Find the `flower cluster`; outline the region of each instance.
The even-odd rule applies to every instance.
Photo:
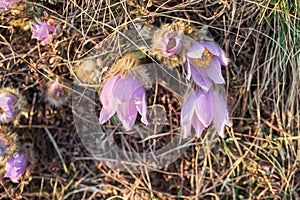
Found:
[[[191,134],[191,126],[195,129],[198,137],[200,137],[203,131],[213,122],[215,128],[221,137],[224,137],[224,126],[226,125],[230,126],[226,104],[222,96],[212,89],[214,85],[219,85],[225,83],[221,70],[221,66],[228,66],[228,60],[224,52],[217,44],[212,41],[207,41],[195,38],[189,40],[182,37],[182,30],[190,30],[188,27],[183,29],[180,29],[175,33],[176,37],[169,37],[168,33],[161,42],[161,52],[166,57],[170,57],[179,52],[181,52],[181,56],[184,62],[178,64],[185,65],[187,78],[189,81],[192,76],[193,81],[199,88],[198,90],[188,95],[183,105],[181,113],[181,122],[184,138]]]
[[[190,135],[193,127],[195,129],[197,137],[200,137],[204,130],[212,124],[221,137],[225,137],[224,127],[231,125],[225,100],[214,88],[226,83],[222,75],[221,66],[228,66],[228,60],[223,49],[211,40],[207,40],[198,37],[197,30],[190,27],[181,22],[176,22],[170,25],[165,25],[154,33],[152,47],[149,51],[150,55],[155,55],[158,60],[172,67],[175,67],[180,65],[184,66],[187,81],[192,79],[196,86],[196,90],[187,95],[181,110],[181,124],[183,132],[183,136],[186,137]],[[146,113],[147,109],[145,93],[142,81],[140,80],[131,73],[126,73],[133,68],[129,63],[139,63],[128,59],[121,59],[116,61],[116,64],[111,67],[111,71],[115,71],[106,80],[100,96],[100,100],[103,106],[99,119],[100,124],[104,124],[116,113],[125,130],[130,130],[134,124],[138,112],[142,116],[141,121],[147,125]],[[132,58],[125,55],[124,58]]]

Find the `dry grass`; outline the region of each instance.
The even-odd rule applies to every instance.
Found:
[[[30,158],[28,171],[19,184],[13,184],[5,178],[0,183],[1,198],[20,199],[299,199],[300,189],[299,185],[300,135],[300,54],[299,50],[300,6],[297,0],[286,0],[278,2],[272,0],[254,1],[191,1],[159,0],[147,1],[133,0],[125,1],[91,0],[83,1],[70,0],[53,3],[30,3],[38,16],[45,12],[54,19],[62,30],[52,45],[45,47],[30,39],[31,35],[30,30],[23,29],[28,21],[34,19],[28,10],[14,13],[7,11],[0,15],[0,82],[2,87],[12,86],[20,89],[31,104],[31,111],[28,119],[23,118],[15,129]],[[53,109],[44,100],[44,92],[47,81],[57,76],[72,81],[73,66],[83,58],[98,58],[108,65],[112,62],[104,59],[122,55],[124,49],[119,50],[117,33],[123,34],[139,20],[146,24],[159,25],[170,22],[178,18],[198,28],[207,25],[216,42],[225,49],[232,62],[223,70],[227,80],[226,91],[233,127],[227,129],[227,139],[221,139],[210,130],[200,140],[192,139],[185,143],[186,150],[174,163],[167,163],[161,168],[151,168],[140,165],[133,168],[127,165],[98,161],[91,156],[82,143],[76,131],[73,120],[71,102],[60,109]],[[165,87],[155,85],[150,92],[151,100],[159,102],[166,108],[168,125],[163,131],[170,137],[178,128],[179,103],[176,96]],[[147,138],[148,145],[156,143],[158,138]],[[118,138],[124,146],[130,138]],[[168,140],[162,140],[161,145],[165,144]],[[139,142],[134,140],[131,147]]]

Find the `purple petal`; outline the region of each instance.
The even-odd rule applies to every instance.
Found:
[[[141,120],[146,126],[148,124],[147,117],[147,106],[146,97],[145,93],[144,88],[139,88],[134,94],[135,103],[137,111],[139,112],[142,117]]]
[[[198,90],[196,93],[196,102],[195,111],[198,118],[203,126],[208,127],[210,124],[212,120],[212,116],[213,108],[211,96],[210,92],[205,92],[201,90]]]
[[[189,80],[191,76],[191,65],[190,60],[188,57],[186,62],[187,74],[187,79]]]
[[[196,132],[197,137],[200,138],[202,134],[206,127],[199,121],[196,115],[194,115],[193,119],[192,124]]]
[[[0,96],[0,107],[1,105],[2,109],[5,109],[2,107],[11,107],[16,100],[16,98],[14,98],[7,96]]]
[[[26,158],[23,153],[18,153],[20,152],[13,154],[13,157],[8,158],[6,162],[6,170],[5,177],[6,177],[10,178],[12,182],[18,182],[19,177],[25,172],[26,168]]]
[[[120,78],[120,79],[116,85],[114,92],[114,97],[119,100],[122,101],[128,102],[133,96],[134,92],[140,88],[143,88],[143,86],[141,82],[137,79],[131,75],[129,75],[124,78]]]
[[[56,26],[52,24],[47,23],[46,26],[46,27],[49,31],[54,32],[56,28]]]
[[[203,89],[203,90],[208,91],[212,84],[212,82],[207,75],[205,69],[200,67],[197,68],[197,69],[191,63],[190,66],[191,72],[194,82]]]
[[[111,102],[113,97],[114,91],[114,89],[116,85],[121,77],[118,75],[116,75],[107,80],[107,81],[104,86],[101,92],[100,99],[101,102],[104,107],[108,107],[110,102]]]
[[[203,53],[205,49],[201,44],[202,43],[194,43],[190,48],[187,53],[187,57],[194,58],[202,58]]]
[[[229,62],[227,57],[224,51],[222,50],[224,49],[219,48],[219,56],[217,56],[218,59],[221,64],[221,65],[226,66],[228,65],[228,61]]]
[[[206,67],[206,72],[209,78],[215,82],[217,84],[224,84],[225,82],[225,81],[222,75],[221,70],[221,66],[218,60],[219,59],[213,58],[211,62],[207,68]]]
[[[183,138],[186,138],[191,135],[191,132],[192,122],[191,120],[188,124],[184,125],[182,125],[183,134]]]
[[[203,46],[211,53],[216,56],[220,55],[219,54],[219,49],[218,45],[212,42],[199,42],[199,44]]]
[[[136,108],[134,99],[133,99],[129,102],[123,103],[118,105],[117,111],[119,120],[120,120],[125,130],[128,131],[131,129],[135,122],[137,115],[137,110]]]
[[[103,107],[100,113],[99,122],[100,124],[104,124],[105,123],[114,115],[117,110],[117,107],[114,100],[113,99],[107,108]]]
[[[192,120],[195,108],[196,102],[196,95],[193,93],[191,93],[186,99],[183,104],[181,111],[181,122],[182,126],[184,126],[192,122]]]
[[[231,126],[231,124],[229,120],[228,113],[225,101],[221,96],[221,95],[216,92],[212,92],[212,97],[214,110],[213,115],[213,119],[214,126],[220,136],[224,138],[225,137],[224,132],[224,126],[226,125]]]

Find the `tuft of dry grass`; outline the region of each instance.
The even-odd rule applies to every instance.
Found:
[[[15,128],[29,158],[29,166],[27,172],[17,185],[3,178],[0,183],[0,198],[21,199],[218,199],[299,199],[300,189],[299,185],[300,135],[300,63],[299,40],[300,20],[299,1],[293,0],[274,1],[270,0],[216,1],[132,0],[123,1],[93,0],[79,1],[60,1],[29,2],[26,7],[18,11],[5,11],[0,14],[0,79],[1,87],[15,87],[21,91],[31,105],[28,119],[22,118],[19,125]],[[223,47],[231,60],[231,65],[223,69],[226,80],[226,93],[233,126],[227,129],[227,138],[221,139],[210,129],[199,139],[192,138],[180,146],[185,150],[177,160],[158,168],[141,165],[132,166],[127,164],[111,162],[107,159],[97,160],[88,151],[77,133],[72,113],[72,102],[60,109],[51,108],[44,99],[46,83],[58,76],[64,80],[74,81],[74,67],[84,59],[96,59],[101,65],[98,70],[103,73],[113,62],[115,58],[121,57],[128,48],[120,45],[125,39],[134,42],[131,35],[124,35],[130,29],[138,30],[138,23],[157,26],[171,22],[177,18],[197,28],[207,25],[216,42]],[[162,148],[179,128],[180,98],[167,87],[156,83],[148,92],[149,103],[159,102],[166,110],[166,125],[163,130],[164,138],[150,136],[142,141],[131,136],[114,136],[122,149],[130,148],[136,151],[142,145],[151,152],[148,147],[155,144],[157,149]],[[46,12],[62,30],[51,45],[43,46],[31,37],[30,30],[25,28],[29,21],[34,20],[34,16],[28,13],[34,13],[35,17],[42,17]],[[83,84],[86,90],[93,88],[100,91],[99,85]],[[115,129],[118,121],[104,128]],[[132,47],[139,47],[140,43],[132,43]],[[145,36],[146,45],[151,45]],[[99,113],[99,105],[95,108]]]

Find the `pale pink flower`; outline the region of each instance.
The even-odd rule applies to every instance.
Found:
[[[190,94],[186,99],[182,107],[181,114],[181,123],[183,130],[183,137],[188,137],[191,133],[191,128],[194,127],[197,137],[200,137],[205,129],[213,122],[215,128],[220,136],[224,138],[224,126],[226,125],[230,126],[231,125],[229,121],[228,113],[225,101],[217,92],[211,91],[206,92],[206,91],[200,89],[195,92]]]
[[[54,36],[53,32],[54,32],[56,28],[55,25],[49,23],[49,21],[45,22],[42,22],[36,19],[37,23],[30,23],[32,28],[32,38],[36,38],[37,40],[41,41],[41,44],[44,45],[48,43],[52,40]]]
[[[104,86],[100,96],[100,100],[103,106],[101,111],[99,120],[100,124],[107,122],[117,111],[117,115],[123,126],[126,131],[130,130],[134,124],[138,113],[142,116],[141,120],[144,124],[148,123],[146,116],[147,108],[145,91],[143,85],[138,79],[133,76],[129,74],[125,77],[122,77],[119,75],[114,76],[107,80]]]

